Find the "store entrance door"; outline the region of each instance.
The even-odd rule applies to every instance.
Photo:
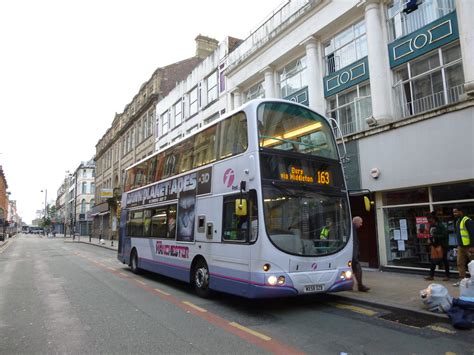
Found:
[[[350,196],[350,200],[352,217],[359,216],[363,218],[363,226],[358,230],[359,244],[359,260],[363,263],[368,263],[369,268],[379,268],[379,261],[377,239],[377,235],[375,206],[373,204],[370,212],[365,211],[363,196]]]

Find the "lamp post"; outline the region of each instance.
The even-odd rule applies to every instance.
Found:
[[[70,172],[71,171],[67,170],[65,171],[66,175],[63,185],[64,189],[63,196],[63,200],[64,204],[63,207],[64,223],[63,227],[64,237],[66,237],[67,233],[67,228],[68,208],[68,198],[69,180],[71,176]]]
[[[47,189],[43,190],[45,191],[42,190],[40,191],[45,193],[45,200],[44,207],[45,205],[44,214],[44,218],[43,225],[44,223],[43,227],[45,227],[46,223],[47,215]],[[46,233],[46,229],[44,229],[44,233]]]

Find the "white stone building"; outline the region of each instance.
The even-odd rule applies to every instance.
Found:
[[[161,150],[219,116],[236,108],[242,103],[257,97],[284,98],[302,103],[336,120],[340,128],[339,135],[345,142],[348,154],[344,164],[349,190],[370,189],[376,208],[370,213],[363,211],[361,197],[351,197],[352,215],[362,215],[366,223],[360,232],[362,261],[373,267],[428,267],[427,248],[420,232],[427,212],[435,211],[450,229],[452,206],[462,205],[470,216],[474,215],[474,99],[474,26],[469,16],[474,13],[474,0],[424,0],[418,6],[416,1],[385,0],[294,0],[283,5],[235,49],[225,41],[182,82],[157,104],[156,150]],[[449,246],[455,247],[452,234]]]

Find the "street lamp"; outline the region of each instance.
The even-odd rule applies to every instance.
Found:
[[[66,175],[63,186],[64,186],[63,197],[64,206],[63,204],[64,223],[64,227],[63,225],[64,231],[64,237],[66,237],[67,233],[67,228],[68,208],[68,204],[69,198],[68,194],[69,186],[69,181],[71,177],[70,171],[66,169],[65,173]]]
[[[45,227],[46,223],[47,215],[47,189],[43,190],[45,191],[42,190],[40,191],[45,193],[44,215],[43,228]],[[44,229],[44,233],[46,233],[46,230]]]

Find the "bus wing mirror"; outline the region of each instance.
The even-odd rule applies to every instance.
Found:
[[[365,210],[368,212],[370,212],[372,205],[374,205],[374,201],[372,201],[366,196],[364,196],[364,202]]]
[[[247,214],[247,200],[245,199],[236,199],[235,202],[235,215],[240,216],[246,216]]]

